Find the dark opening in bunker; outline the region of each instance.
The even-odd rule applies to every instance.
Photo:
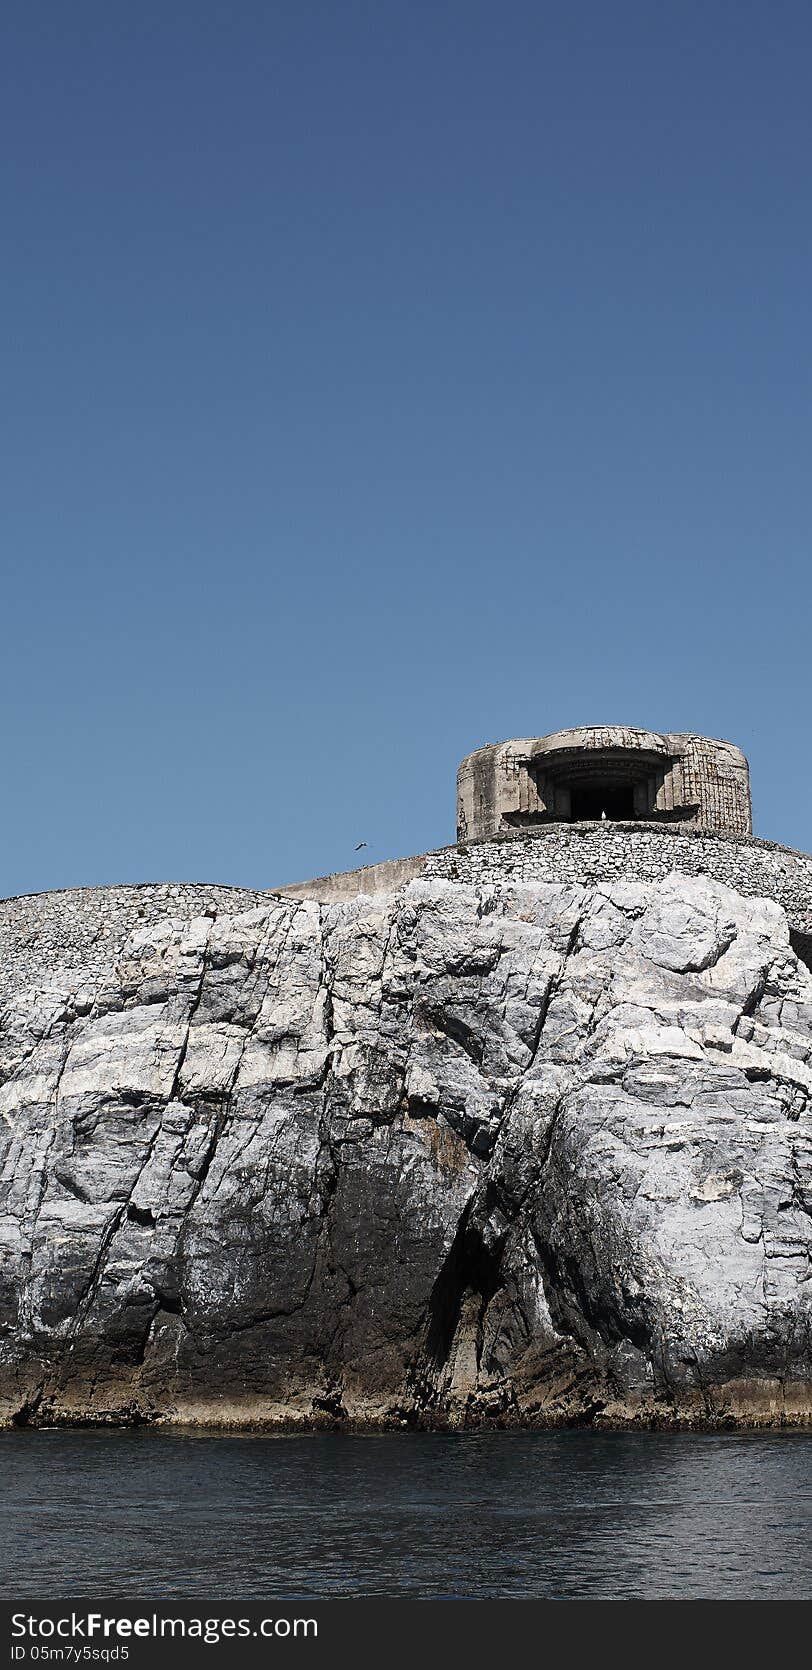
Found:
[[[652,750],[607,747],[599,749],[566,749],[539,756],[529,768],[540,807],[540,819],[563,822],[624,821],[673,819],[677,813],[684,818],[695,809],[692,805],[676,802],[669,774],[674,763],[670,757]]]
[[[634,792],[632,783],[603,782],[588,779],[572,784],[570,791],[572,821],[600,820],[605,816],[607,820],[631,820],[635,817]]]

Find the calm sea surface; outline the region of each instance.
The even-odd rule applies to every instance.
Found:
[[[812,1434],[753,1436],[623,1435],[586,1432],[522,1435],[210,1436],[144,1431],[0,1432],[0,1589],[3,1599],[196,1595],[212,1598],[352,1595],[552,1597],[812,1597]]]

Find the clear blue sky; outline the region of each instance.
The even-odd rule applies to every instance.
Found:
[[[357,862],[424,849],[452,839],[457,759],[482,742],[605,720],[733,738],[751,758],[758,834],[812,848],[810,757],[812,144],[812,7],[775,0],[547,3],[543,0],[241,0],[25,2],[6,5],[2,25],[2,818],[0,893],[115,880],[203,878],[267,886]]]

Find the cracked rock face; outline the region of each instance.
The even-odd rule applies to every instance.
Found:
[[[92,936],[62,964],[54,943],[31,980],[31,946],[0,961],[0,1411],[7,1421],[166,1419],[217,1422],[375,1423],[788,1420],[812,1417],[812,1161],[812,973],[794,957],[781,907],[678,873],[660,882],[574,886],[512,883],[495,860],[489,885],[418,879],[395,893],[333,905],[270,897],[242,913],[176,914]]]

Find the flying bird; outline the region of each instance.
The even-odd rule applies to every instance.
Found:
[[[361,841],[354,847],[356,852],[368,846],[366,841]]]

